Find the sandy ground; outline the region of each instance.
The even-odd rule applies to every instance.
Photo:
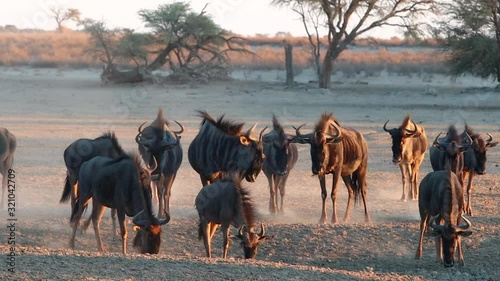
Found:
[[[495,139],[500,139],[499,124],[500,95],[489,81],[462,78],[455,81],[434,75],[392,76],[383,73],[378,77],[357,77],[346,79],[339,75],[334,77],[334,91],[319,90],[306,83],[313,77],[306,70],[296,79],[303,83],[291,90],[282,86],[283,72],[239,72],[234,75],[240,80],[209,85],[161,86],[101,86],[96,70],[36,70],[24,68],[0,68],[0,126],[8,128],[19,140],[15,158],[16,182],[16,274],[9,274],[4,259],[8,252],[6,227],[2,227],[0,280],[185,280],[207,278],[211,280],[245,279],[256,280],[499,280],[500,223],[499,202],[500,149],[495,148],[488,151],[488,174],[476,178],[473,190],[473,235],[462,240],[466,267],[446,269],[436,261],[433,239],[426,236],[422,260],[414,260],[418,236],[418,207],[416,201],[400,202],[401,186],[399,168],[391,164],[390,136],[382,130],[383,123],[390,118],[392,127],[398,125],[407,113],[411,113],[415,121],[425,127],[429,142],[452,122],[463,128],[462,116],[479,132],[492,134]],[[272,217],[267,212],[269,195],[266,177],[262,173],[254,184],[247,183],[270,234],[276,237],[261,246],[256,260],[244,260],[238,241],[232,243],[227,260],[205,258],[203,243],[197,240],[197,215],[194,208],[194,199],[202,185],[187,161],[187,147],[197,132],[200,119],[194,114],[197,109],[206,110],[214,116],[225,114],[229,118],[246,122],[248,127],[258,121],[258,129],[270,125],[272,112],[276,114],[291,134],[292,125],[308,124],[303,131],[310,129],[323,111],[333,112],[343,124],[356,128],[364,134],[369,144],[368,205],[373,223],[364,225],[362,205],[353,206],[350,223],[318,225],[321,202],[319,184],[316,177],[311,176],[309,146],[299,145],[299,160],[288,181],[284,216]],[[182,139],[185,158],[173,187],[171,204],[172,220],[163,230],[160,255],[137,255],[131,247],[132,233],[128,240],[130,254],[122,256],[120,242],[113,240],[108,211],[102,223],[104,245],[108,253],[98,253],[93,231],[77,235],[76,250],[69,250],[69,205],[59,203],[65,172],[62,154],[68,144],[80,137],[94,138],[110,128],[115,131],[123,147],[131,152],[137,149],[134,139],[138,125],[147,120],[152,121],[159,107],[164,108],[167,119],[176,119],[187,127]],[[339,184],[339,218],[343,217],[347,198],[346,187]],[[213,255],[220,258],[222,252],[222,239],[219,231],[215,237]],[[421,168],[420,179],[431,170],[427,156]],[[7,224],[7,210],[1,210],[3,225]],[[331,218],[331,202],[328,198],[328,214]]]

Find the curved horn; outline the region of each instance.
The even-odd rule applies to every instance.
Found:
[[[492,142],[493,138],[489,133],[485,133],[487,134],[489,138],[486,140],[486,144],[490,144]]]
[[[328,134],[329,136],[335,138],[333,139],[337,139],[341,137],[342,133],[341,129],[338,126],[335,122],[334,122],[329,125],[333,126],[336,129],[337,133],[337,135],[336,136],[329,134]]]
[[[262,132],[260,132],[258,141],[261,142],[262,140],[263,135],[264,131],[269,127],[267,126],[262,130],[260,131]]]
[[[150,174],[151,173],[158,167],[158,164],[156,159],[153,155],[154,165],[153,169],[152,167],[150,167],[147,163],[147,168],[146,168]]]
[[[245,135],[246,135],[246,137],[250,139],[253,132],[257,125],[257,123],[255,123],[247,132]]]
[[[293,126],[291,126],[295,129],[296,135],[297,137],[302,138],[306,138],[307,136],[308,135],[303,135],[300,133],[300,129],[305,125],[307,124],[305,123],[301,125],[297,128]]]
[[[463,213],[461,217],[462,218],[465,223],[466,224],[462,224],[457,227],[458,228],[462,230],[465,230],[471,227],[472,224],[471,223],[467,218],[463,216]]]
[[[132,222],[135,226],[136,225],[143,227],[145,226],[145,222],[144,220],[140,220],[139,222],[139,219],[140,215],[145,211],[144,209],[142,210],[133,217]]]
[[[148,122],[146,121],[142,123],[138,128],[138,132],[141,133],[142,133],[142,127]]]
[[[245,226],[246,225],[244,225],[240,227],[238,231],[238,237],[240,237],[240,239],[243,235],[243,230]]]
[[[387,123],[391,120],[390,119],[386,121],[383,127],[384,131],[389,132],[391,131],[386,128]]]
[[[465,144],[460,143],[459,147],[468,147],[472,146],[473,142],[473,141],[469,134],[467,133],[466,132],[467,139],[466,137],[467,143]]]
[[[173,133],[179,135],[183,133],[184,131],[184,126],[177,121],[175,119],[174,122],[178,124],[180,128],[180,130],[178,131],[172,131]]]
[[[441,147],[443,145],[438,141],[439,137],[443,132],[441,131],[436,137],[433,143],[433,145],[437,147]]]
[[[437,225],[436,223],[436,219],[441,216],[439,214],[431,218],[431,220],[429,222],[429,226],[434,229],[441,232],[442,231],[444,230],[444,226],[442,225]]]
[[[261,221],[261,231],[259,235],[259,237],[264,237],[265,235],[265,231],[266,233],[265,228],[265,227],[263,223]]]
[[[405,130],[408,134],[408,136],[413,135],[417,132],[417,126],[413,120],[410,121],[413,123],[415,129],[413,130],[405,129]]]
[[[171,216],[167,213],[167,215],[165,219],[159,219],[156,217],[153,218],[153,223],[151,224],[156,225],[161,225],[159,226],[167,224],[170,220]]]
[[[146,140],[148,139],[144,140],[141,139],[142,133],[141,133],[137,134],[137,135],[135,139],[136,143],[143,145],[151,145],[154,141],[154,139]]]

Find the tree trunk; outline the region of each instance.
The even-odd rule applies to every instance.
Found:
[[[288,87],[293,87],[294,83],[293,63],[292,60],[293,57],[292,52],[292,45],[290,44],[286,44],[284,48],[285,48],[286,68],[286,83]]]
[[[331,87],[331,75],[333,68],[333,58],[334,60],[333,54],[329,48],[328,50],[323,61],[322,69],[320,74],[319,81],[319,88],[328,89]]]
[[[171,51],[178,47],[178,43],[169,43],[166,48],[161,51],[151,64],[147,66],[147,71],[151,72],[152,71],[156,70],[161,67],[167,62],[167,58]]]
[[[137,83],[145,81],[145,74],[140,71],[139,67],[133,70],[127,71],[118,71],[114,65],[109,66],[107,67],[103,67],[103,71],[101,75],[101,80],[105,83],[119,84],[124,83]]]

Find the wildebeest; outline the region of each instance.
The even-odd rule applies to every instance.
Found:
[[[79,184],[77,196],[74,200],[70,222],[73,228],[69,246],[74,249],[75,234],[82,214],[91,198],[93,199],[92,220],[99,252],[104,250],[100,234],[100,220],[106,207],[116,209],[118,217],[122,241],[122,252],[126,255],[126,248],[127,230],[125,224],[125,215],[132,217],[134,225],[140,227],[143,231],[136,234],[141,236],[142,252],[154,254],[159,253],[161,229],[161,225],[168,223],[170,217],[160,220],[153,215],[151,203],[150,171],[141,167],[139,156],[126,154],[114,159],[99,156],[95,157],[81,165],[79,175]],[[149,235],[144,235],[144,231]]]
[[[153,159],[157,159],[158,163],[157,169],[152,173],[153,187],[156,190],[159,201],[159,206],[158,215],[165,217],[170,214],[169,205],[169,201],[171,193],[171,189],[178,170],[182,162],[183,154],[182,148],[180,144],[181,135],[185,128],[178,122],[174,120],[180,127],[180,131],[173,131],[169,129],[169,122],[164,118],[161,107],[158,112],[157,117],[151,124],[143,129],[145,122],[138,128],[138,133],[135,139],[138,144],[140,153],[145,163],[153,165]]]
[[[493,142],[493,137],[487,132],[488,137],[489,138],[485,140],[481,135],[475,132],[465,123],[465,129],[461,136],[462,139],[467,139],[467,135],[471,137],[472,141],[472,149],[465,151],[463,155],[464,159],[464,167],[462,173],[462,180],[464,181],[468,176],[467,191],[467,201],[465,209],[468,215],[472,215],[471,198],[472,185],[472,181],[475,175],[482,175],[486,173],[486,165],[487,157],[486,153],[488,148],[495,147],[499,142]]]
[[[262,169],[268,180],[270,192],[269,211],[272,215],[277,212],[284,213],[283,203],[285,194],[285,187],[287,179],[298,158],[298,153],[297,146],[292,142],[295,137],[285,133],[284,129],[275,116],[273,114],[273,130],[263,136],[264,148],[264,154],[265,156]],[[278,203],[278,190],[281,197],[281,204]]]
[[[362,134],[352,128],[342,127],[332,114],[323,113],[317,123],[313,132],[305,135],[301,134],[300,130],[305,124],[295,129],[297,142],[310,144],[310,150],[312,165],[312,173],[318,176],[320,183],[322,195],[322,211],[320,223],[324,223],[327,217],[326,212],[326,202],[327,192],[325,182],[325,175],[329,174],[333,174],[333,180],[331,197],[333,204],[332,223],[337,223],[336,200],[337,186],[341,177],[348,188],[348,201],[344,221],[349,221],[350,215],[350,209],[354,200],[358,201],[360,196],[362,197],[365,213],[365,221],[369,223],[370,219],[367,208],[366,197],[367,186],[366,181],[368,154],[368,148],[367,143]]]
[[[0,128],[0,172],[3,178],[2,181],[2,197],[1,208],[4,209],[5,197],[5,191],[7,190],[9,177],[8,176],[9,170],[13,168],[14,154],[17,144],[16,137],[8,130],[4,128]]]
[[[254,228],[256,212],[248,190],[241,186],[240,180],[239,176],[231,177],[228,176],[222,180],[203,187],[200,191],[195,200],[195,205],[198,212],[200,221],[199,226],[199,239],[203,239],[207,257],[211,258],[211,241],[214,233],[220,225],[224,236],[223,240],[224,245],[223,258],[227,258],[230,238],[229,226],[239,227],[237,237],[241,239],[245,258],[255,258],[259,243],[271,238],[265,235],[265,227],[261,223],[261,230],[258,234],[254,232]]]
[[[420,184],[419,191],[419,209],[421,220],[419,242],[416,254],[416,259],[420,259],[422,255],[422,243],[424,234],[427,224],[436,231],[432,234],[436,235],[436,248],[438,259],[443,262],[445,267],[450,267],[454,265],[454,259],[455,251],[458,247],[458,254],[460,266],[464,266],[464,260],[461,245],[461,236],[471,236],[472,232],[468,230],[471,226],[470,221],[463,217],[463,189],[456,174],[449,170],[433,172],[426,175]],[[461,224],[463,220],[466,224]],[[443,225],[440,221],[444,221]]]
[[[257,139],[252,136],[255,125],[245,133],[241,132],[244,123],[236,123],[232,121],[224,120],[224,115],[215,120],[206,111],[198,111],[200,117],[203,118],[199,132],[190,145],[188,151],[188,158],[190,163],[193,168],[199,175],[203,186],[225,177],[230,172],[237,172],[243,180],[243,178],[250,182],[254,182],[262,168],[264,155],[263,151],[262,136],[267,127],[261,131]]]
[[[64,160],[67,170],[67,175],[65,180],[65,184],[61,198],[59,203],[64,203],[68,201],[73,202],[76,197],[77,192],[79,172],[81,165],[85,162],[97,156],[102,156],[111,158],[115,158],[125,154],[118,141],[118,140],[113,132],[107,132],[94,139],[81,138],[70,144],[64,151]],[[116,212],[112,209],[113,232],[116,233],[116,227],[115,218]],[[82,230],[85,230],[88,226],[90,222],[90,217],[89,220],[83,224]],[[71,209],[75,208],[71,205]]]
[[[455,126],[450,124],[446,137],[440,139],[439,137],[441,133],[436,137],[430,150],[430,158],[432,169],[435,171],[445,170],[447,169],[452,171],[458,176],[461,186],[463,185],[462,172],[464,165],[463,152],[470,149],[472,145],[472,140],[467,133],[464,139],[459,135]]]
[[[392,162],[400,167],[402,177],[403,189],[401,200],[406,201],[407,199],[407,186],[409,186],[409,195],[413,201],[418,199],[418,189],[417,180],[420,166],[424,158],[427,147],[427,139],[424,128],[411,120],[409,115],[407,115],[400,126],[389,130],[386,126],[389,120],[384,124],[383,129],[391,135],[392,141],[392,149],[393,155]],[[410,129],[410,123],[412,126]]]

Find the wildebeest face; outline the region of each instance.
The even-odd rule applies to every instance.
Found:
[[[486,173],[486,165],[487,157],[486,153],[488,148],[490,147],[494,147],[499,143],[497,142],[491,142],[491,138],[490,136],[490,140],[487,141],[482,138],[478,138],[474,140],[473,147],[474,152],[476,160],[476,164],[475,171],[477,174],[482,175]]]
[[[161,244],[161,226],[151,225],[147,227],[143,227],[135,226],[134,228],[137,232],[135,238],[134,236],[133,245],[135,247],[140,248],[141,253],[144,254],[148,253],[151,254],[158,254]]]
[[[262,229],[260,234],[258,234],[253,231],[253,227],[249,230],[244,226],[239,229],[237,237],[241,239],[241,244],[243,248],[244,254],[245,259],[254,259],[257,253],[259,243],[273,238],[274,236],[269,237],[265,235],[265,229],[262,223]]]
[[[244,171],[243,176],[248,182],[254,182],[259,174],[262,168],[264,155],[262,142],[255,141],[243,136],[240,138],[241,145],[238,152],[238,161],[237,165],[239,171]]]
[[[438,215],[430,220],[429,224],[434,230],[433,234],[441,239],[442,243],[443,258],[443,262],[445,267],[452,267],[454,264],[454,258],[456,249],[459,243],[462,236],[465,237],[470,236],[473,232],[467,230],[471,225],[469,220],[465,219],[462,215],[465,225],[456,226],[449,223],[446,223],[443,225],[436,224],[436,219],[440,216]]]
[[[392,148],[393,156],[392,161],[394,164],[398,164],[402,161],[402,156],[405,139],[402,134],[400,129],[392,129],[388,132],[391,136],[392,140]]]

